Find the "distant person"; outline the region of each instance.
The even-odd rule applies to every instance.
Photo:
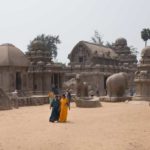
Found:
[[[100,94],[99,95],[99,90],[97,88],[96,93],[96,95],[99,96]]]
[[[59,93],[59,90],[57,85],[53,85],[52,88],[52,92],[56,95],[60,94]]]
[[[14,108],[18,108],[19,107],[18,102],[18,90],[17,92],[16,88],[14,92],[12,92],[12,105]]]
[[[49,120],[50,122],[54,122],[59,120],[60,110],[60,97],[56,95],[55,98],[54,97],[50,105],[50,110],[52,108],[51,114]]]
[[[60,111],[59,122],[66,122],[67,121],[67,117],[69,105],[69,102],[65,95],[66,94],[63,94],[60,101]]]
[[[70,105],[72,97],[71,94],[70,90],[67,90],[66,92],[66,96],[68,100],[69,104],[69,108],[70,110]]]
[[[48,96],[49,100],[49,104],[51,104],[51,103],[54,98],[54,93],[51,91],[49,91]]]
[[[130,96],[133,96],[134,95],[134,91],[133,88],[130,88]]]

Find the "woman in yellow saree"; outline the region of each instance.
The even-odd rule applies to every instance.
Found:
[[[60,102],[60,111],[59,122],[66,122],[67,120],[67,116],[69,104],[69,102],[65,95],[66,94],[63,94],[61,99]]]

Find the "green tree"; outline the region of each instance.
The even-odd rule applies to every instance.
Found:
[[[28,49],[29,51],[33,50],[37,51],[35,50],[47,50],[49,51],[52,58],[54,57],[55,59],[57,55],[57,51],[58,47],[57,49],[57,44],[60,44],[61,42],[58,35],[56,36],[42,34],[40,35],[39,35],[31,41],[30,42],[29,46],[28,44]]]
[[[103,42],[102,37],[97,30],[94,31],[94,35],[95,36],[91,37],[92,41],[96,44],[103,45]]]
[[[107,41],[105,45],[105,46],[109,48],[114,49],[114,43],[111,43]]]
[[[144,28],[141,32],[141,37],[144,41],[145,42],[145,46],[147,46],[147,42],[149,38],[150,40],[150,29],[146,28]]]
[[[135,55],[136,56],[137,56],[139,52],[138,52],[136,47],[132,46],[129,46],[131,53]]]

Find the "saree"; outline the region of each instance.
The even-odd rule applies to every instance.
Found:
[[[58,99],[53,99],[51,103],[52,110],[51,115],[49,119],[50,122],[58,121],[59,120],[60,108],[60,103]]]
[[[68,105],[69,103],[67,98],[61,98],[60,103],[60,111],[59,122],[66,122],[67,120],[68,109]]]

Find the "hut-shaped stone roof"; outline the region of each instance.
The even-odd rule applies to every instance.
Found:
[[[77,43],[69,55],[68,57],[71,61],[71,59],[73,56],[74,55],[80,51],[80,47],[83,46],[85,48],[86,48],[87,51],[92,58],[94,56],[99,57],[104,57],[108,58],[113,59],[117,58],[118,56],[113,50],[109,48],[98,44],[92,43],[85,41],[79,41],[81,42]]]
[[[83,41],[86,46],[88,47],[92,54],[98,53],[96,54],[99,56],[105,56],[103,57],[107,56],[105,57],[116,58],[117,56],[117,54],[111,49],[101,45],[96,44]]]

